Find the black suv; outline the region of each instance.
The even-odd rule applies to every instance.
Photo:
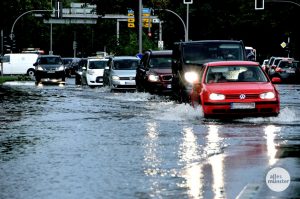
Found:
[[[65,68],[63,64],[63,62],[60,56],[56,55],[40,55],[37,59],[36,63],[32,64],[35,66],[35,74],[36,84],[38,84],[42,82],[47,83],[65,83],[65,76],[66,78]]]
[[[139,91],[146,91],[152,93],[163,94],[170,93],[171,91],[172,69],[171,71],[172,59],[172,50],[159,50],[155,51],[151,50],[146,50],[143,54],[140,64],[136,71],[136,79],[135,77],[137,89]]]
[[[245,60],[247,60],[245,51],[245,47],[242,41],[230,40],[199,40],[201,41],[176,42],[173,47],[172,64],[172,92],[173,96],[177,101],[182,102],[190,102],[190,94],[192,90],[194,84],[198,83],[202,80],[198,79],[203,76],[201,76],[204,63],[215,61]]]

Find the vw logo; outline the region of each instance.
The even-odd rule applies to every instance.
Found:
[[[245,99],[246,97],[246,95],[244,94],[242,94],[238,97],[241,99]]]

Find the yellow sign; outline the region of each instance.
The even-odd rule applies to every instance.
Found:
[[[282,48],[284,48],[288,45],[284,42],[283,42],[280,44]]]

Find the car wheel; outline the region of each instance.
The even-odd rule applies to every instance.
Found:
[[[31,78],[34,78],[35,74],[35,70],[34,69],[30,69],[27,71],[27,75]]]

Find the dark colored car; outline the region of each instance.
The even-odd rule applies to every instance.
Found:
[[[274,70],[271,77],[278,77],[280,78],[282,82],[297,82],[299,78],[299,61],[297,61],[289,59],[282,59]]]
[[[245,51],[245,47],[242,41],[230,40],[203,40],[199,41],[179,42],[174,44],[172,56],[172,94],[175,100],[182,102],[190,102],[190,94],[192,91],[194,81],[199,81],[202,76],[201,75],[203,71],[203,64],[213,61],[230,61],[235,60],[242,61],[247,60]]]
[[[137,69],[136,74],[136,82],[137,90],[141,92],[146,91],[152,93],[156,93],[160,94],[165,93],[170,93],[171,91],[172,71],[171,67],[172,63],[172,50],[161,50],[155,51],[149,50],[145,52],[142,57],[141,63]]]
[[[63,62],[63,63],[65,67],[66,76],[68,77],[72,77],[70,76],[75,75],[75,68],[78,63],[80,59],[81,58],[72,58],[64,57],[62,58]]]
[[[56,55],[40,55],[37,59],[36,63],[32,64],[35,66],[35,74],[36,84],[42,83],[65,83],[65,79],[66,75],[65,72],[65,68],[63,64],[63,62],[60,56]]]

